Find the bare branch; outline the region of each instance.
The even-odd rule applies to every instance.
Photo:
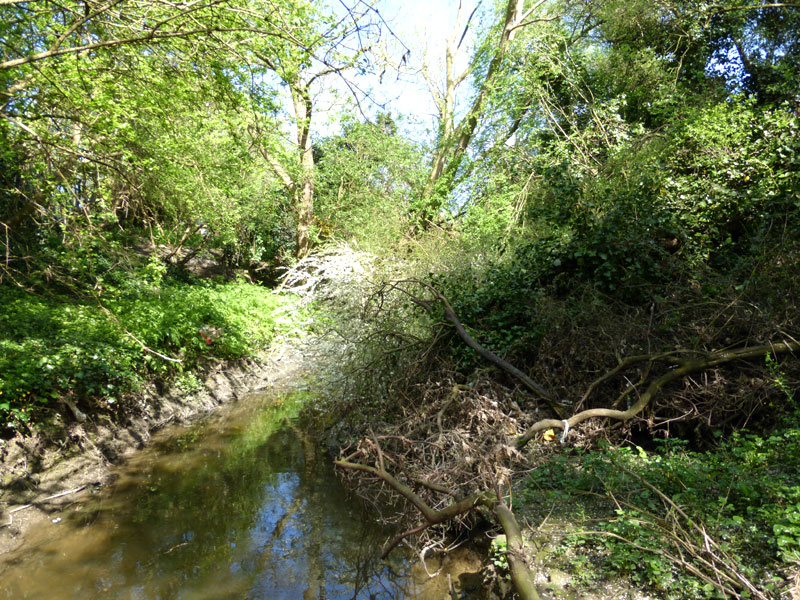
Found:
[[[565,420],[548,419],[540,420],[532,426],[521,436],[517,440],[517,446],[522,447],[540,431],[551,428],[565,429],[565,425],[571,428],[584,421],[595,417],[610,418],[622,421],[629,420],[643,411],[650,403],[656,394],[667,384],[686,375],[736,360],[758,357],[762,357],[769,353],[778,354],[800,350],[800,342],[787,342],[711,353],[702,358],[690,359],[680,362],[680,366],[668,372],[652,382],[636,402],[628,409],[624,411],[604,408],[597,408],[585,410]]]
[[[464,30],[457,45],[457,49],[459,49],[464,40],[469,29],[470,24],[473,17],[477,11],[481,4],[479,1],[478,3],[468,17],[465,26]]]
[[[444,523],[472,510],[479,505],[490,509],[506,534],[508,542],[507,557],[511,573],[512,582],[519,596],[524,600],[540,600],[532,575],[524,557],[524,542],[520,527],[513,513],[503,501],[495,498],[493,494],[482,491],[453,502],[438,511],[433,510],[423,499],[381,467],[377,468],[344,460],[337,460],[334,464],[341,468],[365,472],[379,478],[418,509],[425,516],[426,522],[402,533],[389,542],[382,552],[383,559],[401,542],[409,536],[420,533],[431,526]]]
[[[564,13],[551,17],[532,19],[528,21],[522,22],[512,27],[511,31],[533,24],[543,22],[550,22],[555,21],[563,17]]]
[[[562,409],[555,401],[554,397],[545,389],[520,370],[494,353],[480,345],[468,332],[457,316],[449,301],[433,287],[426,283],[418,280],[401,280],[391,284],[393,288],[406,294],[410,300],[428,312],[432,312],[432,302],[418,298],[399,286],[404,283],[418,285],[428,289],[434,296],[434,300],[440,303],[444,309],[445,317],[455,328],[459,336],[467,345],[485,359],[521,381],[532,391],[545,400],[554,411],[559,415]]]

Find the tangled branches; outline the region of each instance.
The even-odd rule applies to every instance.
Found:
[[[617,398],[611,407],[585,409],[564,419],[564,407],[556,401],[554,395],[518,368],[481,345],[468,332],[445,297],[429,284],[418,280],[402,280],[382,285],[377,295],[383,296],[388,291],[397,291],[408,296],[411,301],[429,313],[434,313],[436,302],[440,305],[445,319],[452,324],[457,334],[465,344],[486,360],[518,380],[537,395],[560,419],[545,419],[535,422],[516,442],[521,448],[538,432],[551,428],[560,428],[566,431],[591,418],[602,418],[626,421],[640,414],[666,385],[694,373],[706,370],[735,361],[793,352],[800,349],[800,343],[794,340],[720,351],[678,350],[657,354],[638,355],[619,360],[619,364],[591,383],[579,401],[572,404],[581,408],[600,385],[634,367],[642,364],[646,364],[638,383],[629,386]],[[639,398],[624,411],[617,408],[634,391]],[[658,376],[653,376],[653,365],[664,364],[669,369]],[[410,288],[419,288],[430,296],[425,298],[411,292]]]
[[[474,512],[479,509],[503,528],[509,540],[508,558],[513,584],[522,598],[538,598],[519,526],[510,508],[502,498],[510,496],[513,469],[523,462],[523,457],[508,441],[519,429],[518,419],[511,415],[523,416],[509,394],[499,386],[483,380],[470,386],[457,384],[450,380],[437,386],[428,385],[422,400],[399,424],[378,435],[373,430],[353,448],[345,449],[336,465],[351,479],[352,487],[368,500],[383,506],[398,506],[398,501],[409,503],[422,518],[422,522],[416,521],[415,513],[402,510],[393,518],[406,530],[388,543],[384,550],[384,556],[412,535],[420,536],[419,544],[425,547],[442,547],[445,534],[470,530],[474,523]]]
[[[627,421],[642,412],[650,403],[658,392],[667,384],[690,374],[712,368],[733,361],[765,356],[767,354],[777,355],[789,352],[800,350],[800,342],[784,342],[774,344],[751,347],[733,350],[706,353],[692,352],[691,358],[685,359],[676,358],[676,352],[653,356],[636,356],[620,362],[619,366],[596,381],[598,385],[627,366],[642,362],[653,363],[662,361],[674,367],[650,382],[634,404],[624,411],[613,408],[597,408],[584,410],[565,420],[545,419],[539,421],[529,428],[518,440],[517,444],[522,447],[539,432],[548,428],[570,428],[589,419],[599,417]],[[596,386],[594,382],[582,399],[588,398],[592,390]],[[640,383],[644,385],[649,379],[645,376]],[[628,394],[627,390],[619,399],[620,401]]]
[[[402,512],[394,518],[406,528],[385,548],[386,553],[412,535],[418,535],[426,547],[435,544],[434,535],[440,540],[446,524],[452,532],[471,528],[477,510],[506,529],[508,515],[513,519],[512,509],[501,500],[510,497],[514,474],[529,467],[532,450],[521,451],[531,439],[548,429],[565,429],[560,442],[565,443],[567,432],[592,420],[595,427],[608,427],[610,423],[640,419],[646,410],[655,411],[655,400],[667,386],[699,373],[705,373],[732,363],[796,352],[800,345],[795,339],[714,351],[687,349],[640,354],[618,359],[618,364],[590,382],[575,400],[556,400],[556,394],[507,361],[480,345],[462,323],[446,298],[429,284],[411,278],[380,285],[364,304],[380,313],[391,294],[399,295],[431,317],[449,322],[458,337],[481,357],[517,381],[533,395],[533,405],[520,394],[515,395],[499,383],[477,377],[467,385],[454,374],[443,376],[442,370],[420,387],[418,401],[403,405],[403,418],[395,425],[371,432],[356,445],[346,449],[337,463],[361,495],[385,506],[406,502],[416,510]],[[600,389],[616,386],[623,380],[629,383],[604,406],[596,406]],[[518,565],[527,564],[522,546],[511,552]],[[727,594],[733,585],[730,579],[718,588]],[[557,418],[539,418],[538,411],[552,412]],[[531,579],[528,567],[520,585]],[[414,520],[417,513],[423,521]]]

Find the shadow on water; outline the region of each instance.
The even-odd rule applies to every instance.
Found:
[[[113,487],[99,500],[62,515],[63,520],[36,531],[26,548],[0,563],[0,598],[27,599],[253,599],[358,599],[418,597],[406,562],[385,563],[376,558],[388,533],[378,528],[355,501],[347,498],[327,458],[295,422],[300,400],[255,398],[204,424],[169,434],[126,464]]]

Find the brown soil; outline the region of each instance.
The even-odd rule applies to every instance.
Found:
[[[20,548],[26,543],[26,534],[37,524],[56,519],[62,510],[83,500],[113,480],[113,467],[149,443],[151,434],[167,425],[184,423],[209,413],[224,404],[238,400],[252,392],[269,388],[282,389],[297,375],[301,353],[290,344],[284,344],[261,362],[249,360],[218,364],[206,373],[202,391],[187,395],[175,386],[159,394],[153,389],[146,390],[140,397],[135,413],[128,415],[125,423],[114,423],[106,416],[68,425],[54,438],[37,435],[0,442],[0,556]]]

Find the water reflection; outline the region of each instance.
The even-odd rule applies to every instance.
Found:
[[[37,531],[25,550],[5,559],[0,569],[0,599],[82,599],[101,598],[149,600],[398,598],[415,596],[406,563],[387,564],[375,559],[387,534],[376,527],[355,502],[347,498],[329,464],[309,438],[293,424],[298,403],[290,401],[264,406],[265,400],[238,407],[228,415],[159,442],[128,464],[106,498],[89,507],[62,515],[63,521]]]

